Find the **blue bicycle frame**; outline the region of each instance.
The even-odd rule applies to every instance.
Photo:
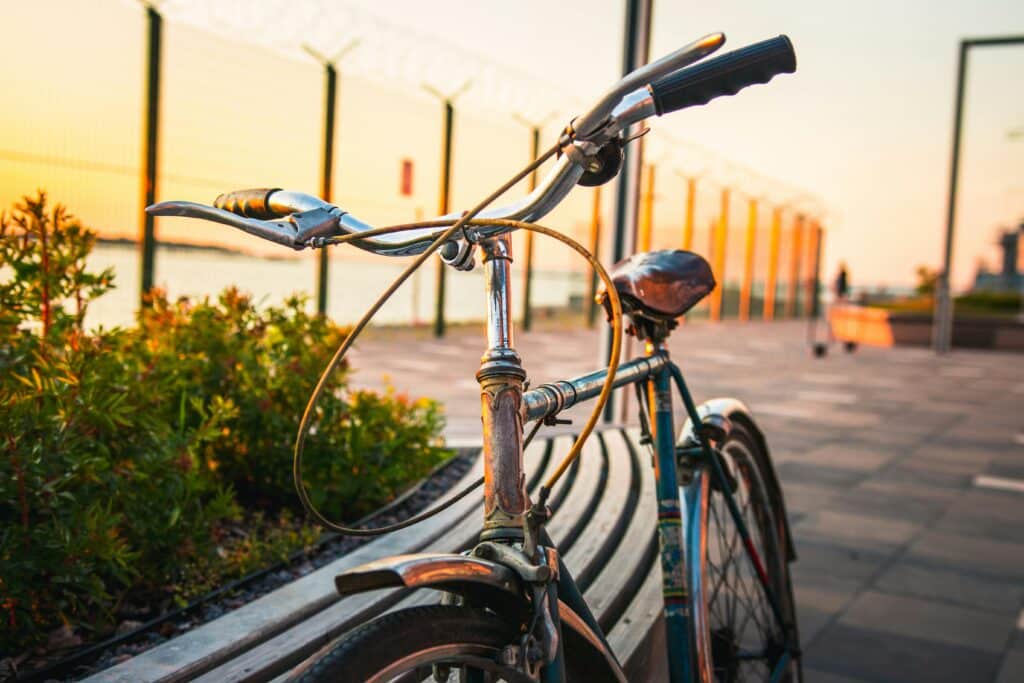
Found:
[[[672,363],[664,346],[648,344],[646,356],[621,364],[616,375],[615,387],[635,385],[647,408],[641,412],[645,428],[651,430],[658,502],[658,533],[670,681],[674,683],[688,683],[713,677],[709,643],[692,643],[691,633],[704,633],[707,624],[690,625],[696,615],[690,610],[695,599],[702,599],[703,586],[698,585],[701,573],[686,570],[700,562],[705,551],[703,534],[704,512],[701,508],[701,485],[708,485],[688,476],[684,485],[680,484],[678,473],[680,461],[685,460],[704,467],[725,497],[727,505],[781,632],[789,635],[778,598],[769,582],[762,559],[753,544],[749,530],[734,500],[721,463],[703,426],[707,422],[690,394],[680,369]],[[606,371],[599,371],[574,379],[540,386],[523,395],[527,418],[532,420],[550,418],[569,407],[595,397],[607,375]],[[600,635],[600,630],[568,573],[565,569],[557,586],[561,599],[578,614]],[[677,441],[673,411],[673,384],[688,416],[690,428],[681,443]],[[795,644],[787,642],[769,680],[779,681],[790,661]],[[560,662],[552,666],[551,676],[541,676],[544,683],[557,683],[562,667]]]

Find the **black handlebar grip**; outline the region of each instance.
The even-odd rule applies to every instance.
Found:
[[[663,77],[649,86],[658,116],[692,106],[705,104],[715,97],[735,94],[749,85],[767,83],[777,74],[794,72],[796,68],[796,57],[788,36],[780,36],[754,44],[680,70]]]
[[[214,200],[214,206],[241,216],[262,220],[278,218],[282,216],[270,208],[269,198],[271,194],[280,190],[280,188],[259,188],[253,189],[241,190],[222,194]]]

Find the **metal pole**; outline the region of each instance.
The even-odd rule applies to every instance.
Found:
[[[729,219],[730,189],[724,186],[721,191],[721,200],[719,219],[718,223],[714,230],[713,242],[714,246],[713,255],[713,272],[719,284],[712,292],[710,317],[712,321],[720,321],[723,315],[724,301],[724,292],[726,285],[725,273],[728,225]]]
[[[325,66],[325,81],[324,126],[320,196],[327,202],[331,202],[331,195],[333,168],[333,159],[337,78],[337,73],[334,64],[328,62]],[[322,316],[326,315],[328,283],[328,248],[320,248],[318,255],[317,298],[317,313]]]
[[[947,199],[947,214],[943,264],[937,283],[933,330],[933,348],[936,353],[946,353],[951,349],[953,320],[952,300],[950,295],[952,256],[957,192],[963,106],[963,100],[968,62],[969,48],[977,46],[1000,46],[1024,44],[1024,36],[1000,36],[991,38],[967,39],[960,41],[957,74],[957,83],[954,116],[954,124],[949,191]]]
[[[774,207],[772,214],[772,220],[769,238],[769,251],[768,274],[766,279],[764,304],[762,319],[771,321],[774,317],[776,295],[777,295],[778,264],[780,248],[781,226],[781,207]]]
[[[816,319],[820,316],[820,273],[823,230],[818,221],[813,221],[811,227],[811,233],[812,247],[809,252],[814,260],[812,269],[809,275],[805,309],[809,309],[810,317]]]
[[[637,252],[646,252],[651,250],[653,237],[653,210],[655,186],[655,167],[652,163],[646,166],[646,182],[641,203],[641,215],[638,228]]]
[[[599,255],[601,210],[601,186],[597,185],[594,189],[590,227],[590,234],[589,249],[596,259]],[[596,272],[591,267],[589,279],[589,286],[587,302],[587,327],[593,327],[596,317],[597,308],[596,297],[598,280]]]
[[[140,246],[140,304],[146,306],[146,293],[154,286],[155,248],[155,231],[154,216],[147,214],[144,208],[155,203],[158,178],[159,99],[160,94],[162,17],[153,5],[146,5],[148,25],[148,48],[146,94],[145,139],[143,154],[142,230]]]
[[[445,99],[444,104],[444,128],[441,168],[439,206],[439,215],[449,214],[450,198],[451,164],[453,122],[454,112],[452,99]],[[435,337],[443,337],[446,329],[444,309],[445,300],[446,264],[438,258],[436,274],[436,302],[433,333]]]
[[[963,98],[969,46],[969,42],[965,40],[960,43],[958,60],[952,153],[949,191],[947,201],[947,214],[943,264],[937,283],[933,329],[933,347],[936,353],[945,353],[950,350],[952,337],[952,304],[950,294],[950,277],[953,243],[961,132]]]
[[[633,141],[626,153],[616,188],[615,222],[611,240],[610,262],[617,262],[632,252],[636,234],[640,178],[643,161],[643,139]],[[627,74],[648,62],[653,4],[653,0],[627,0],[624,35],[623,74]],[[612,343],[610,327],[606,327],[603,336],[601,363],[610,357]],[[617,409],[614,401],[609,401],[605,409],[604,418],[606,422],[612,421]],[[642,128],[641,124],[634,124],[626,134],[630,136],[637,134]]]
[[[682,245],[682,250],[691,250],[693,241],[696,185],[696,178],[687,178],[687,191],[684,227]]]
[[[797,300],[799,293],[799,279],[801,260],[803,227],[805,218],[803,214],[798,214],[795,218],[791,248],[791,257],[789,277],[787,284],[787,296],[785,304],[785,317],[789,318],[798,315]]]
[[[526,230],[524,247],[523,278],[523,315],[522,324],[524,331],[529,331],[532,323],[531,294],[533,245],[534,232]],[[540,126],[532,126],[531,131],[531,162],[539,156],[540,134]],[[537,183],[538,169],[534,169],[529,178],[529,189],[532,193]]]
[[[748,202],[748,219],[745,240],[745,250],[743,278],[739,306],[739,319],[743,321],[749,321],[753,282],[757,219],[757,198],[750,198]]]

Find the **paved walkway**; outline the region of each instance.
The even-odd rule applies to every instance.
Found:
[[[674,334],[672,349],[698,400],[730,394],[748,403],[765,432],[784,488],[800,558],[793,569],[809,681],[825,683],[901,681],[1024,682],[1024,355],[959,351],[941,359],[922,349],[861,349],[849,356],[835,346],[824,360],[807,353],[805,323],[748,324],[728,323],[685,326]],[[376,332],[355,350],[356,384],[378,387],[385,372],[400,391],[435,396],[447,405],[451,441],[478,440],[478,400],[474,375],[483,347],[481,330],[458,330],[442,343],[429,339],[423,331]],[[575,375],[597,367],[598,333],[545,331],[518,335],[517,344],[534,384]]]

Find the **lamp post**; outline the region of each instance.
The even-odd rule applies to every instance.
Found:
[[[617,183],[613,230],[610,239],[610,252],[608,262],[615,263],[631,253],[636,234],[641,169],[643,164],[643,140],[641,137],[627,150]],[[649,61],[649,54],[653,8],[653,0],[626,0],[626,10],[623,53],[623,75],[628,74]],[[611,328],[605,327],[602,336],[601,364],[610,359],[612,345]],[[606,422],[612,421],[618,407],[614,398],[607,403],[603,417]],[[634,124],[627,132],[628,137],[634,137],[642,129],[642,124]]]
[[[455,91],[447,95],[427,84],[423,84],[424,89],[439,99],[443,106],[444,115],[439,200],[439,215],[445,215],[450,212],[451,161],[452,157],[454,111],[454,100],[471,86],[471,81],[467,81]],[[437,263],[436,296],[433,332],[435,337],[444,337],[446,327],[444,311],[445,297],[446,264],[438,258]]]
[[[953,314],[950,292],[952,254],[957,193],[964,91],[967,71],[967,61],[970,49],[974,47],[992,47],[1024,44],[1024,35],[968,39],[964,39],[960,41],[957,74],[957,83],[954,112],[954,120],[949,189],[947,200],[947,209],[945,239],[943,254],[943,265],[937,282],[932,340],[934,352],[941,354],[947,352],[951,349]]]
[[[342,57],[354,48],[359,43],[358,39],[353,39],[331,58],[327,58],[308,45],[303,45],[303,49],[325,68],[324,119],[321,158],[322,163],[321,170],[320,197],[328,203],[332,198],[332,190],[337,91],[337,65]],[[326,315],[328,283],[328,248],[320,248],[318,255],[317,282],[317,313],[322,316]]]

